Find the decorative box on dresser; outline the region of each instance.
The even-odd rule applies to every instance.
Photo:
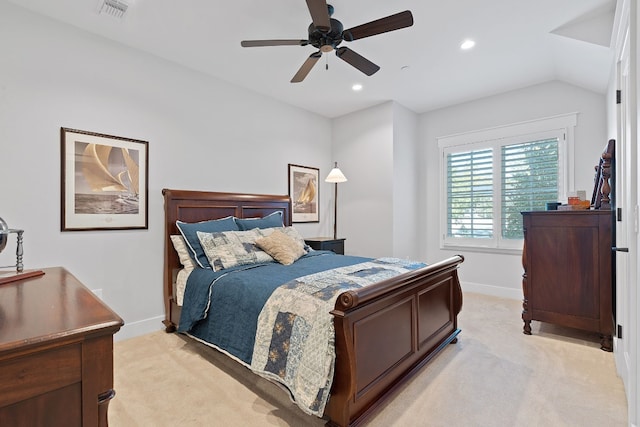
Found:
[[[123,324],[123,320],[64,268],[43,269],[44,275],[0,285],[0,426],[108,426],[107,411],[110,399],[114,397],[113,382],[113,336]]]
[[[612,352],[613,318],[613,296],[614,288],[612,272],[612,210],[577,210],[572,211],[545,211],[523,212],[524,244],[522,259],[524,270],[522,285],[524,296],[522,318],[524,322],[524,333],[531,335],[531,319],[599,333],[601,337],[601,349]]]

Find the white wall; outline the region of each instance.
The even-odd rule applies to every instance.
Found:
[[[344,251],[349,254],[372,257],[390,256],[417,259],[419,254],[416,233],[419,215],[417,197],[418,193],[417,172],[419,160],[416,155],[418,115],[394,101],[383,104],[334,119],[333,124],[333,154],[349,181],[338,186],[338,236],[347,238]]]
[[[237,87],[29,12],[0,0],[0,195],[0,215],[11,227],[24,229],[25,268],[64,266],[91,289],[102,289],[104,299],[127,323],[116,339],[162,328],[163,206],[161,188],[281,194],[287,194],[287,163],[319,167],[322,177],[327,174],[331,165],[331,122],[327,119],[278,102]],[[131,231],[60,232],[60,126],[149,141],[149,230]],[[321,223],[297,225],[305,236],[328,235],[332,223],[323,217]],[[0,265],[13,264],[15,248],[9,246],[0,256]],[[333,187],[322,183],[321,194],[329,194]]]
[[[421,193],[420,210],[424,214],[421,219],[427,224],[421,231],[421,253],[423,258],[432,262],[460,252],[466,259],[459,272],[464,289],[520,299],[522,295],[521,284],[522,274],[521,255],[506,255],[465,251],[453,251],[441,250],[439,246],[439,205],[440,164],[436,138],[443,136],[488,128],[567,113],[578,112],[578,121],[575,132],[575,189],[586,189],[588,195],[593,187],[594,169],[607,138],[606,123],[605,96],[564,83],[556,81],[533,86],[431,112],[421,115],[419,127],[421,169],[420,181],[426,185]]]
[[[389,256],[393,246],[393,103],[389,102],[384,104],[353,113],[333,120],[333,156],[349,181],[338,185],[338,237],[346,237],[345,254],[374,257]]]
[[[418,115],[412,111],[395,102],[393,108],[393,247],[392,255],[401,258],[419,259],[419,251],[417,226],[420,217],[418,209],[418,172],[420,160],[416,154],[418,145]]]

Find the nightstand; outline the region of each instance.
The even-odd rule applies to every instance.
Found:
[[[345,239],[341,238],[335,239],[327,237],[316,237],[305,239],[305,243],[315,250],[327,250],[332,251],[338,254],[344,255],[344,243]]]

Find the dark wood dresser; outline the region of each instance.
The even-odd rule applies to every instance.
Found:
[[[108,426],[107,413],[109,401],[115,394],[113,387],[113,336],[123,324],[123,320],[64,268],[47,268],[42,276],[0,285],[0,426]]]
[[[522,260],[524,269],[523,284],[524,299],[522,316],[525,334],[531,335],[531,319],[599,333],[601,337],[601,349],[612,352],[613,317],[612,234],[612,210],[586,210],[581,211],[547,211],[523,212],[524,244]]]

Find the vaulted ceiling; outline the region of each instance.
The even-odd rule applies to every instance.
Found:
[[[302,83],[289,82],[308,56],[318,50],[311,46],[241,47],[240,40],[265,39],[306,39],[311,17],[305,0],[255,1],[181,0],[121,0],[128,4],[127,13],[120,19],[100,12],[103,0],[8,0],[18,5],[90,32],[327,117],[336,117],[392,99],[419,113],[551,80],[559,80],[600,93],[605,92],[613,61],[611,38],[616,0],[347,0],[332,0],[336,18],[349,28],[405,10],[412,11],[415,24],[411,27],[342,44],[382,67],[375,75],[367,76],[330,53],[325,53]],[[462,51],[459,46],[467,38],[477,42],[473,49]],[[364,88],[357,92],[351,89],[356,82]]]

